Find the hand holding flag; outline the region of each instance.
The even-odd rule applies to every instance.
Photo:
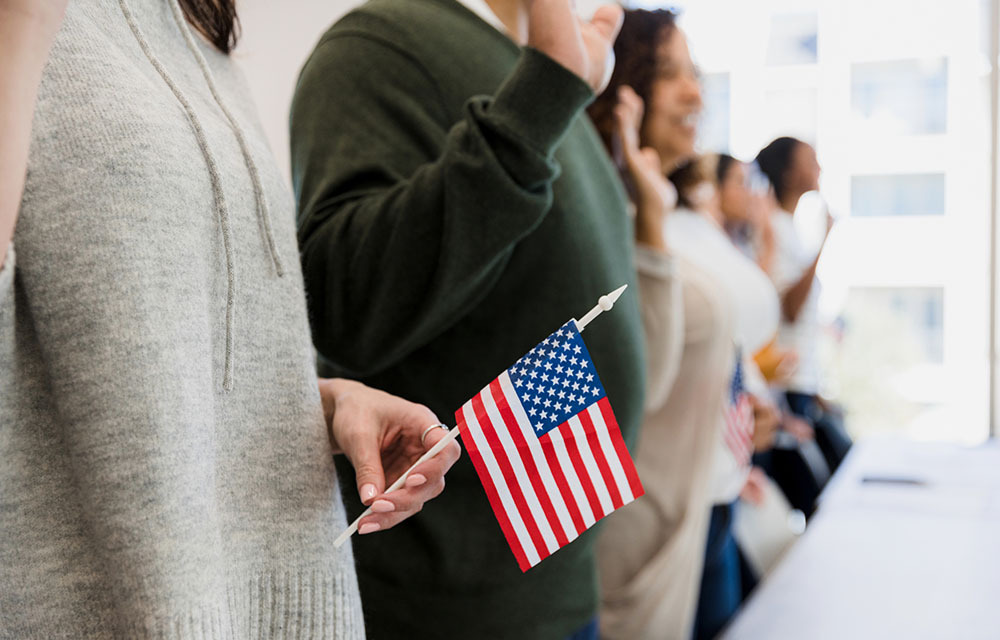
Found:
[[[523,572],[571,541],[604,516],[644,494],[603,387],[581,337],[582,330],[603,311],[610,310],[626,286],[606,295],[580,320],[570,320],[505,371],[456,412],[458,426],[447,433],[387,490],[387,494],[403,486],[411,471],[461,434],[503,532]],[[339,547],[355,531],[361,518],[371,513],[371,507],[333,543]]]

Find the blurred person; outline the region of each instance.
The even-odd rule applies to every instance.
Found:
[[[764,185],[755,183],[754,175],[760,175],[758,168],[752,167],[728,154],[718,154],[716,164],[715,179],[718,190],[718,204],[724,229],[737,247],[758,264],[766,273],[772,264],[774,252],[774,237],[769,215],[776,205],[772,189],[761,190]]]
[[[321,373],[347,375],[415,399],[442,413],[454,410],[572,314],[590,310],[597,297],[627,283],[632,290],[587,330],[587,341],[628,445],[634,444],[643,407],[644,349],[625,191],[583,110],[604,83],[621,14],[617,6],[598,9],[592,21],[578,21],[568,0],[373,0],[339,20],[322,38],[302,70],[290,115],[293,177],[299,204],[299,238]],[[450,472],[448,491],[425,511],[383,536],[359,536],[355,550],[369,637],[593,638],[597,632],[597,580],[592,529],[522,575],[471,463],[463,460]],[[348,512],[358,514],[365,503],[347,494]],[[345,479],[354,472],[342,464]]]
[[[636,462],[647,495],[609,517],[598,544],[602,600],[600,621],[602,638],[662,638],[687,640],[691,635],[706,539],[712,461],[720,434],[718,421],[734,361],[733,339],[734,307],[727,292],[710,270],[690,259],[683,227],[675,235],[674,220],[683,213],[676,211],[644,219],[639,210],[636,225],[636,240],[640,247],[662,243],[672,255],[681,297],[681,317],[674,320],[679,342],[661,341],[661,328],[650,322],[645,325],[650,354],[646,405]],[[648,157],[652,170],[638,175],[637,163],[621,162],[629,184],[665,184],[665,176],[693,156],[697,119],[702,107],[699,79],[684,38],[670,11],[629,10],[615,46],[617,65],[609,87],[589,110],[613,158]],[[644,316],[671,312],[643,291],[641,303]],[[652,274],[639,263],[640,283]],[[678,192],[682,205],[689,194]],[[649,222],[649,236],[642,235]]]
[[[715,409],[718,437],[712,465],[708,504],[712,505],[693,637],[700,639],[714,638],[737,611],[743,595],[740,555],[733,532],[733,519],[739,496],[750,478],[751,461],[755,448],[754,434],[759,420],[760,432],[757,445],[768,449],[778,422],[777,411],[768,397],[767,386],[746,354],[754,352],[766,344],[777,331],[779,322],[779,303],[776,290],[764,272],[735,246],[723,228],[722,199],[717,181],[717,156],[702,156],[671,172],[670,179],[677,186],[682,207],[672,214],[667,224],[667,232],[677,247],[676,252],[710,273],[730,302],[733,319],[732,341],[736,347],[727,377],[729,382],[724,401]]]
[[[358,490],[374,489],[376,510],[361,526],[390,529],[442,490],[444,473],[460,454],[456,443],[415,470],[408,487],[390,495],[378,494],[444,434],[431,410],[344,379],[317,380],[297,253],[292,200],[266,145],[242,76],[230,58],[238,23],[233,2],[122,0],[0,0],[0,465],[0,638],[266,638],[308,633],[311,638],[365,637],[352,553],[332,548],[331,539],[347,525],[333,463],[334,454],[360,469]]]
[[[820,166],[813,146],[792,137],[779,137],[759,152],[756,163],[772,184],[778,206],[772,215],[775,243],[775,257],[769,273],[781,296],[782,322],[778,337],[778,346],[783,349],[795,350],[799,362],[784,386],[788,405],[793,413],[810,421],[816,433],[816,438],[831,472],[836,470],[852,444],[844,427],[842,411],[820,396],[820,364],[818,360],[819,332],[818,305],[820,290],[816,269],[833,223],[833,216],[827,211],[826,233],[815,256],[806,250],[794,226],[793,217],[800,199],[805,193],[819,190]]]
[[[777,404],[770,397],[766,383],[781,386],[794,374],[798,359],[795,350],[779,347],[775,337],[754,354],[753,360],[746,363],[747,369],[754,379],[765,378],[761,381],[762,392],[754,397],[765,400],[778,415],[780,431],[775,438],[776,448],[757,449],[753,460],[773,477],[793,506],[810,515],[830,470],[824,458],[818,459],[812,452],[816,446],[812,426],[787,409],[787,402],[782,396]],[[724,225],[733,243],[765,269],[773,263],[774,251],[773,233],[770,219],[775,200],[773,190],[757,166],[743,163],[729,155],[720,154],[713,174],[719,193],[718,203]]]

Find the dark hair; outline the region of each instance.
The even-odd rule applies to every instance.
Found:
[[[779,202],[783,200],[788,191],[785,182],[785,177],[792,163],[793,154],[797,146],[804,143],[800,140],[792,137],[784,136],[776,139],[761,150],[756,157],[756,162],[761,171],[769,180],[774,190],[775,195]]]
[[[739,163],[739,161],[734,157],[728,154],[721,153],[717,155],[716,176],[717,183],[721,187],[731,167]]]
[[[588,109],[588,113],[612,157],[617,155],[614,145],[615,129],[614,109],[618,101],[618,88],[626,84],[632,88],[647,106],[643,124],[647,116],[653,82],[657,69],[656,53],[658,48],[676,29],[676,14],[668,9],[653,10],[626,10],[621,30],[614,45],[616,61],[615,68],[608,86]]]
[[[713,166],[713,158],[709,156],[696,156],[684,162],[670,173],[667,177],[674,186],[678,195],[678,206],[693,209],[695,204],[691,197],[693,189],[702,183],[712,181],[715,177],[717,171]]]
[[[180,6],[188,22],[212,44],[223,53],[229,54],[235,46],[239,36],[239,24],[236,11],[235,0],[179,0]]]

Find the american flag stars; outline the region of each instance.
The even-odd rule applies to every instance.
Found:
[[[526,570],[567,544],[601,518],[643,494],[642,486],[623,440],[609,402],[575,324],[572,320],[501,374],[456,412],[456,420],[464,443],[506,539],[521,569]]]
[[[588,404],[603,396],[605,392],[598,381],[594,383],[596,372],[579,332],[568,324],[531,350],[507,371],[523,406],[542,409],[528,412],[537,436],[546,433],[580,411]]]

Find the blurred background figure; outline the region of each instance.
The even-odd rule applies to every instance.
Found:
[[[795,373],[799,361],[795,349],[779,346],[775,335],[758,349],[747,367],[748,379],[760,384],[753,398],[775,414],[779,431],[771,436],[767,446],[755,448],[755,462],[774,478],[792,505],[810,515],[817,499],[830,474],[829,467],[816,445],[812,425],[789,410],[782,390],[773,397],[767,386],[769,382],[781,389]],[[713,173],[717,192],[718,216],[730,239],[740,251],[752,259],[766,272],[774,265],[775,245],[771,216],[777,204],[770,182],[755,164],[746,164],[727,154],[718,154]]]
[[[663,302],[640,292],[649,363],[646,407],[638,449],[633,453],[647,495],[608,518],[598,544],[602,600],[600,620],[602,638],[647,638],[687,640],[691,636],[708,521],[709,486],[723,400],[734,362],[732,335],[734,308],[718,280],[698,264],[675,255],[689,239],[672,233],[675,212],[647,215],[643,193],[674,193],[664,177],[693,155],[696,136],[695,124],[702,106],[699,82],[683,33],[676,28],[671,11],[628,11],[615,50],[617,65],[609,87],[590,108],[590,113],[609,151],[623,170],[636,210],[637,257],[641,283],[654,276],[643,258],[650,246],[671,251],[680,287],[680,303],[664,309]],[[683,329],[680,345],[664,339],[666,323]]]
[[[777,206],[773,211],[771,221],[774,237],[774,257],[768,271],[781,297],[782,321],[778,337],[778,347],[795,351],[798,365],[783,385],[786,400],[792,413],[809,421],[815,430],[817,442],[831,471],[835,471],[849,450],[851,442],[845,430],[842,411],[820,396],[821,368],[818,357],[820,327],[818,313],[820,286],[815,273],[833,223],[833,216],[826,211],[826,232],[818,250],[814,254],[805,247],[793,222],[793,216],[800,200],[806,193],[819,190],[820,167],[813,146],[792,137],[779,137],[759,152],[756,163],[772,185]]]
[[[752,167],[728,154],[719,153],[715,162],[715,178],[718,191],[718,206],[721,223],[732,241],[745,255],[753,260],[765,271],[769,269],[773,260],[774,247],[773,232],[770,222],[770,212],[776,206],[771,189],[765,178],[756,167]]]

